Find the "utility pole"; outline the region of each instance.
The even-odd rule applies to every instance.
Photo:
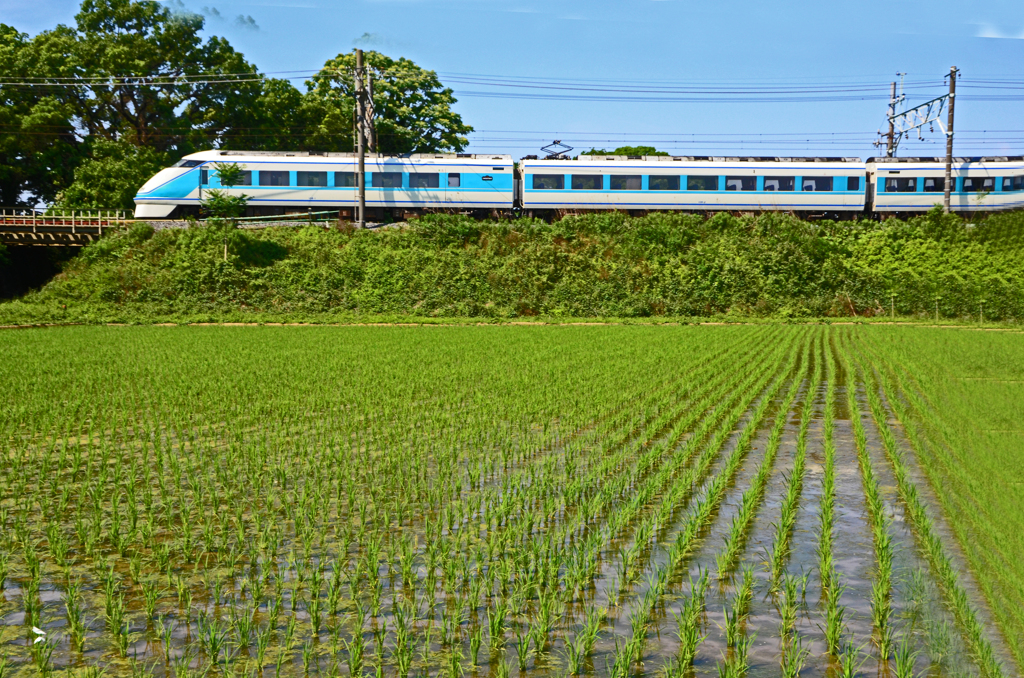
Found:
[[[367,80],[367,99],[364,108],[365,122],[368,144],[370,153],[375,155],[378,152],[376,132],[374,120],[375,113],[374,102],[373,76],[371,71],[367,70],[366,76]]]
[[[364,103],[365,95],[363,87],[363,53],[361,49],[356,49],[356,69],[355,78],[356,100],[356,127],[358,166],[356,179],[358,202],[356,217],[356,228],[365,228],[365,110]]]
[[[954,65],[950,71],[949,80],[948,117],[946,133],[947,138],[946,151],[945,179],[944,192],[944,212],[950,213],[952,171],[954,120],[955,94],[955,88],[958,70]]]
[[[891,82],[891,93],[889,111],[889,127],[887,137],[887,147],[886,156],[890,158],[894,156],[895,148],[894,139],[895,141],[895,126],[894,121],[896,101],[896,82]]]

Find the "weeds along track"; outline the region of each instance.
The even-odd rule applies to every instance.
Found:
[[[987,573],[1005,552],[977,557],[957,546],[970,529],[954,519],[941,530],[935,516],[962,507],[974,526],[991,514],[985,497],[957,466],[962,451],[930,372],[899,370],[899,359],[868,327],[611,327],[293,328],[67,328],[2,334],[0,378],[8,386],[0,419],[0,675],[279,676],[665,676],[924,675],[1017,676],[1018,647],[1006,640],[1018,617],[993,605],[1017,580]],[[953,492],[920,485],[959,477]]]

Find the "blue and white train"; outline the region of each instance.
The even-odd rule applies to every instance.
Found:
[[[312,211],[340,211],[341,216],[352,216],[357,199],[356,181],[357,159],[353,153],[260,152],[206,151],[186,156],[172,167],[160,171],[142,186],[135,198],[137,218],[176,218],[198,213],[204,191],[218,189],[230,194],[247,196],[249,217]],[[507,211],[512,208],[514,200],[514,162],[509,155],[451,154],[414,154],[410,155],[367,157],[365,162],[366,202],[368,217],[400,217],[429,210]],[[220,185],[216,167],[219,163],[233,163],[242,170],[242,183],[231,188]]]
[[[756,212],[777,211],[842,218],[888,213],[910,214],[925,211],[943,201],[945,164],[943,158],[794,158],[583,155],[575,159],[526,157],[517,165],[509,155],[437,154],[367,157],[365,167],[367,216],[371,219],[400,219],[430,211],[457,211],[477,214],[524,213],[545,218],[559,213],[602,210],[638,212],[662,210]],[[353,216],[357,199],[355,154],[339,153],[205,151],[189,155],[172,167],[160,171],[141,188],[136,197],[136,217],[155,219],[178,218],[198,212],[205,191],[216,189],[247,196],[249,216],[337,210],[342,218]],[[1024,156],[954,159],[951,207],[956,212],[996,211],[1024,207]],[[236,163],[244,172],[240,186],[221,187],[216,169],[218,163]]]

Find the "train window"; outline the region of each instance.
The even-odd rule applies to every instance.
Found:
[[[440,184],[440,175],[437,173],[410,173],[410,177],[409,184],[410,188],[439,188]]]
[[[196,160],[192,160],[182,159],[173,165],[173,167],[189,168],[193,168],[202,164],[202,161]]]
[[[730,176],[726,178],[726,191],[756,191],[756,177],[740,177]]]
[[[252,186],[252,171],[248,170],[242,170],[240,174],[238,182],[233,185],[240,186]]]
[[[447,186],[450,188],[457,188],[461,187],[461,173],[448,173],[448,177]]]
[[[371,178],[371,186],[374,188],[402,188],[402,172],[373,172]]]
[[[895,178],[891,177],[885,179],[885,192],[889,193],[910,192],[916,192],[917,188],[917,178]]]
[[[200,183],[203,185],[209,185],[209,169],[200,169]]]
[[[1024,175],[1020,175],[1014,178],[1014,190],[1019,191],[1024,190]]]
[[[994,188],[994,178],[968,177],[963,179],[963,192],[967,193],[976,192],[991,192]]]
[[[830,191],[833,189],[833,177],[805,177],[802,178],[802,190],[815,192]]]
[[[641,175],[610,175],[610,190],[641,190],[642,179]]]
[[[764,182],[764,191],[795,191],[795,177],[765,177]]]
[[[677,191],[680,187],[680,176],[664,176],[650,175],[648,179],[649,190],[666,190]]]
[[[572,175],[571,180],[571,188],[574,190],[603,190],[603,175]]]
[[[847,177],[847,191],[860,191],[860,177]]]
[[[327,172],[313,171],[297,171],[297,186],[310,187],[326,187],[327,183]]]
[[[277,171],[261,170],[259,173],[259,186],[288,186],[290,182],[289,171]]]
[[[687,176],[687,190],[704,191],[715,191],[719,190],[719,176]]]
[[[1005,192],[1014,191],[1013,184],[1014,182],[1013,177],[1003,177],[1001,190]]]
[[[923,178],[923,188],[924,192],[934,193],[935,192],[945,192],[945,178]]]
[[[532,177],[532,188],[535,190],[560,190],[564,189],[564,175],[560,174],[534,174]]]
[[[356,186],[356,172],[334,172],[335,187],[351,188]]]

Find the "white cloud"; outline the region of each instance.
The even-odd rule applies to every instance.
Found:
[[[1024,29],[1015,33],[1003,30],[991,24],[984,23],[978,25],[978,30],[974,37],[993,39],[1013,39],[1024,40]]]

